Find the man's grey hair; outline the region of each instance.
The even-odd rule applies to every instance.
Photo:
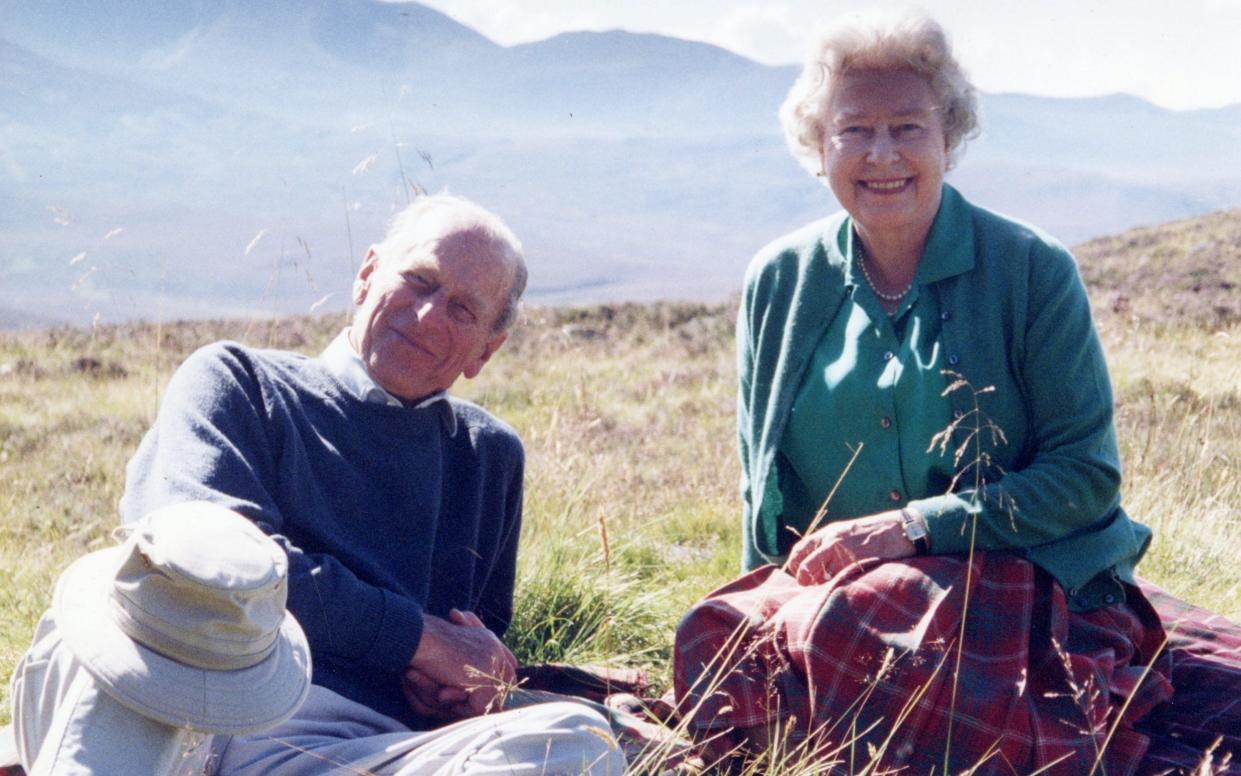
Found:
[[[847,16],[826,27],[816,39],[799,77],[791,89],[779,112],[789,149],[800,164],[815,175],[821,172],[821,150],[824,142],[830,102],[842,76],[852,71],[912,70],[926,78],[937,100],[948,150],[949,168],[955,163],[966,141],[978,134],[978,107],[975,89],[953,54],[946,32],[936,21],[922,13],[913,12],[900,16],[872,14],[863,17]]]
[[[468,231],[484,240],[500,255],[507,257],[512,263],[513,274],[504,304],[492,326],[496,333],[507,331],[516,320],[520,301],[527,284],[528,274],[520,241],[500,217],[473,202],[462,197],[446,194],[420,195],[415,201],[394,216],[380,245],[408,249],[428,239],[424,225],[435,217],[442,216],[457,229]],[[442,238],[443,233],[434,233],[430,239]]]

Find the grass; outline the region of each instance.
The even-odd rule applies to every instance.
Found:
[[[734,576],[739,565],[731,305],[660,304],[529,310],[511,339],[477,380],[460,386],[459,394],[479,402],[517,427],[528,450],[526,521],[515,624],[506,639],[521,659],[636,664],[667,683],[672,632],[688,605]],[[344,322],[338,315],[258,323],[202,322],[0,334],[0,565],[7,579],[0,589],[0,675],[7,677],[50,599],[53,579],[73,558],[109,543],[128,458],[153,416],[161,387],[179,361],[197,345],[223,338],[314,353],[323,347]],[[1103,299],[1097,312],[1116,387],[1118,428],[1126,470],[1123,501],[1130,514],[1154,527],[1157,541],[1141,567],[1143,576],[1200,605],[1241,620],[1241,572],[1232,549],[1241,544],[1241,328],[1235,319],[1145,317]],[[782,748],[749,772],[811,773],[815,767]],[[7,683],[0,687],[0,721],[8,721]]]

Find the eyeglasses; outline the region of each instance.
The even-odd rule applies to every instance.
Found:
[[[891,121],[865,118],[847,119],[839,122],[836,127],[829,130],[828,139],[834,147],[844,150],[852,150],[866,148],[878,140],[886,137],[895,146],[910,146],[919,144],[934,136],[935,123],[938,119],[933,110],[901,116]]]

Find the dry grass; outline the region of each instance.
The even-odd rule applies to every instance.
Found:
[[[1211,332],[1192,329],[1128,330],[1123,340],[1112,344],[1109,353],[1118,377],[1117,421],[1127,481],[1123,501],[1128,512],[1154,529],[1155,541],[1142,565],[1140,573],[1190,601],[1205,605],[1236,620],[1241,620],[1241,569],[1237,567],[1235,551],[1241,532],[1241,324]]]
[[[737,463],[734,449],[732,327],[733,305],[659,304],[529,310],[513,338],[476,381],[459,390],[517,427],[528,447],[527,505],[517,620],[509,639],[521,657],[534,660],[615,661],[647,667],[666,680],[671,635],[681,613],[705,592],[731,578],[738,567]],[[49,600],[52,580],[71,559],[108,541],[127,460],[152,416],[161,386],[177,363],[197,345],[223,337],[316,353],[343,323],[337,316],[253,324],[214,322],[0,334],[0,560],[9,580],[0,590],[0,674],[7,676]],[[1241,544],[1241,325],[1161,324],[1105,307],[1100,319],[1118,396],[1118,429],[1127,466],[1123,500],[1132,515],[1156,528],[1157,541],[1141,570],[1144,575],[1194,602],[1241,618],[1241,572],[1230,549]],[[810,773],[823,767],[779,748],[750,772]],[[7,719],[7,685],[0,688],[0,720]]]

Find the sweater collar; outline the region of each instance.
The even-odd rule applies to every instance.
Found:
[[[940,206],[927,239],[927,243],[917,271],[917,282],[924,284],[930,284],[972,270],[975,262],[975,253],[973,223],[964,199],[953,187],[943,183]]]
[[[941,202],[927,239],[926,245],[915,276],[916,285],[927,285],[973,270],[975,258],[973,225],[964,199],[954,188],[945,183],[942,187]],[[829,247],[834,244],[840,251],[839,257],[834,257],[844,275],[846,284],[856,285],[860,282],[854,275],[856,246],[852,226],[852,218],[845,218],[837,241],[827,240]]]
[[[327,369],[342,385],[349,396],[364,402],[411,409],[421,409],[433,407],[439,411],[446,431],[451,436],[456,434],[456,417],[452,410],[446,391],[440,390],[414,402],[402,400],[382,388],[368,372],[361,358],[354,348],[345,329],[326,347],[319,358]]]

